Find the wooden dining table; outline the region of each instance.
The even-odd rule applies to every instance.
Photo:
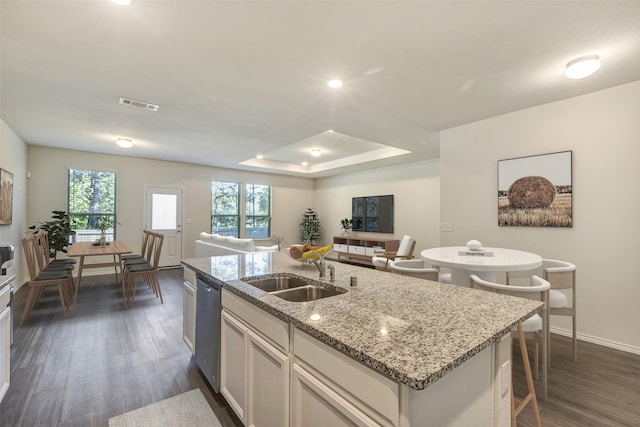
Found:
[[[68,248],[67,255],[70,257],[79,257],[78,270],[74,295],[73,310],[74,315],[76,306],[78,292],[80,287],[83,269],[90,268],[95,268],[114,267],[116,278],[116,283],[119,283],[118,278],[118,267],[122,271],[122,255],[132,253],[132,251],[127,244],[121,241],[110,241],[106,246],[102,246],[90,241],[88,242],[76,242]],[[85,258],[94,256],[112,256],[114,261],[94,263],[85,263]]]

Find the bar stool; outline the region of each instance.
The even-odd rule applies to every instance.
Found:
[[[542,373],[543,400],[547,399],[547,391],[546,330],[548,326],[546,313],[550,286],[549,282],[537,276],[531,276],[531,286],[521,286],[505,285],[486,281],[481,279],[476,275],[470,275],[470,284],[472,288],[542,301],[544,305],[544,311],[541,315],[535,314],[517,326],[517,335],[522,356],[528,393],[522,400],[516,399],[513,393],[513,382],[511,387],[512,391],[511,407],[512,405],[511,422],[512,427],[516,427],[516,418],[529,402],[533,406],[536,425],[541,426],[536,394],[527,351],[525,332],[529,330],[542,338]]]

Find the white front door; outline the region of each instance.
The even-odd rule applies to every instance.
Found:
[[[182,198],[183,190],[178,188],[145,187],[145,228],[165,235],[159,263],[160,267],[173,266],[178,266],[182,257],[182,239],[181,235],[182,213]]]

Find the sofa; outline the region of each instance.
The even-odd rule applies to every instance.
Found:
[[[278,245],[268,246],[264,246],[256,245],[253,239],[243,239],[227,236],[202,232],[199,239],[195,241],[195,257],[205,257],[221,255],[226,255],[241,254],[255,252],[271,252],[278,251]]]

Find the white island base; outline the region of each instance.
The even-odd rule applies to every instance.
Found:
[[[486,348],[423,390],[415,390],[384,375],[333,348],[292,325],[264,311],[223,288],[222,302],[223,310],[221,338],[221,392],[246,426],[322,427],[353,426],[443,427],[450,426],[510,426],[510,404],[511,340],[509,335]]]

